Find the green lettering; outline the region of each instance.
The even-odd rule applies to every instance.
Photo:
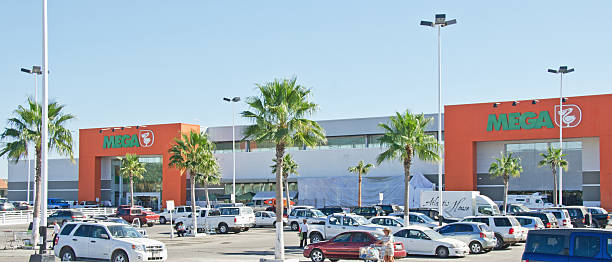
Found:
[[[123,135],[123,139],[122,137],[123,143],[123,147],[126,148],[132,147],[131,140],[129,135]]]
[[[519,117],[522,115],[519,113],[509,113],[508,116],[508,125],[507,130],[519,130],[520,128],[519,121]]]
[[[109,148],[114,148],[114,136],[104,136],[103,143],[103,147],[104,149]]]
[[[138,136],[135,134],[133,135],[132,136],[131,143],[132,147],[140,147],[139,142]]]
[[[519,121],[521,130],[522,129],[533,129],[536,123],[536,119],[532,119],[538,115],[532,112],[526,112],[521,115]]]
[[[507,130],[508,128],[508,120],[506,114],[500,114],[498,119],[495,114],[491,114],[488,116],[487,131],[493,131],[494,129],[499,132],[500,128],[503,130]]]
[[[554,128],[551,118],[548,111],[541,111],[535,124],[535,129],[540,129],[541,127]]]
[[[119,135],[117,136],[115,136],[115,143],[114,148],[120,148],[124,145],[122,145],[122,141],[123,137]]]

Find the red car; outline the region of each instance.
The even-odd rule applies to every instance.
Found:
[[[120,217],[130,223],[133,223],[137,218],[142,225],[146,224],[151,228],[155,223],[159,222],[159,215],[145,210],[141,207],[135,206],[132,208],[126,205],[122,205],[117,209],[116,216]]]
[[[327,258],[333,262],[337,261],[340,259],[359,259],[360,248],[369,246],[376,243],[379,239],[376,234],[364,231],[351,231],[342,233],[327,241],[320,242],[307,245],[303,252],[304,257],[309,258],[314,262],[322,262]],[[395,242],[394,258],[402,258],[406,256],[405,248],[401,242]]]

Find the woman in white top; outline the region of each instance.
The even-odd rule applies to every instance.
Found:
[[[394,260],[394,240],[393,235],[390,235],[391,231],[389,228],[385,228],[383,231],[385,235],[381,237],[381,240],[377,243],[380,244],[384,249],[384,262],[393,262]]]

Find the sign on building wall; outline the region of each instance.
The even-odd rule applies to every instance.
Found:
[[[542,111],[538,112],[511,113],[493,114],[489,114],[487,121],[487,131],[519,130],[524,129],[540,129],[543,127],[550,128],[554,128],[554,126],[549,111]],[[559,127],[561,122],[564,128],[569,128],[578,126],[581,122],[582,114],[580,107],[576,105],[563,105],[563,110],[560,110],[560,106],[556,105],[553,111],[555,124]]]
[[[154,143],[154,132],[151,130],[139,130],[138,134],[124,135],[104,136],[102,145],[104,149],[117,148],[147,147],[151,147]]]

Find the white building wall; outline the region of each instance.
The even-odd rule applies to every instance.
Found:
[[[359,160],[363,160],[367,163],[376,164],[376,158],[383,150],[379,148],[366,148],[362,149],[305,150],[293,151],[288,151],[293,157],[298,166],[298,170],[300,177],[319,177],[352,175],[347,171],[347,167],[356,165]],[[270,166],[273,165],[274,151],[266,151],[264,152],[236,152],[236,164],[237,168],[236,177],[237,181],[248,179],[269,179],[273,180],[275,176],[271,172]],[[371,170],[368,176],[403,176],[403,168],[400,161],[393,161],[384,163]],[[225,181],[232,179],[232,152],[216,154],[222,169],[222,179]],[[427,163],[417,159],[412,164],[412,170],[426,174],[437,174],[437,165],[434,163]]]
[[[599,137],[590,137],[588,138],[583,138],[582,141],[582,165],[583,171],[600,171],[600,158]]]
[[[49,159],[48,161],[49,181],[78,181],[78,159],[75,159],[74,162],[69,159]],[[8,182],[27,182],[28,161],[19,161],[19,163],[15,163],[11,161],[8,166]],[[34,168],[35,160],[31,160],[30,171],[31,169],[30,181],[34,182],[35,166]]]

